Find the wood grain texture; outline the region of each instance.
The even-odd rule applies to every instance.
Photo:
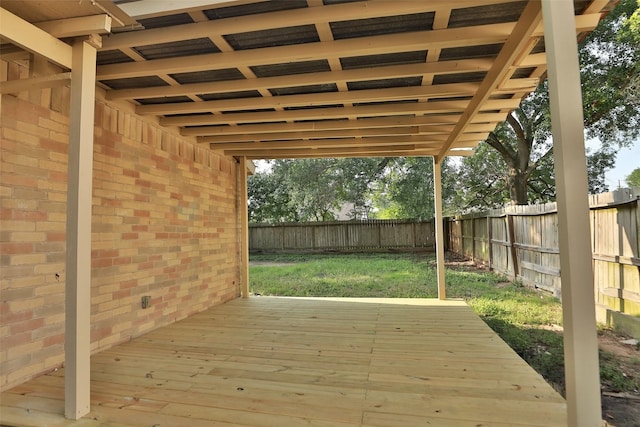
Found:
[[[417,299],[320,299],[254,297],[218,306],[91,357],[91,412],[78,422],[63,419],[63,368],[1,394],[0,423],[11,425],[108,426],[154,425],[189,426],[412,426],[422,425],[457,426],[475,425],[565,426],[565,401],[461,301]]]

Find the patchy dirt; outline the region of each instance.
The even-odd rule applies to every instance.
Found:
[[[602,399],[603,417],[609,426],[622,427],[640,427],[640,389],[623,392],[616,391],[613,386],[603,380],[602,387],[603,394]],[[637,383],[640,384],[640,346],[621,343],[629,337],[619,335],[609,330],[599,331],[598,337],[600,349],[612,356],[609,363],[614,360],[624,377],[637,379]]]
[[[609,427],[640,427],[640,400],[634,400],[628,397],[618,397],[610,396],[605,394],[602,397],[603,418]]]

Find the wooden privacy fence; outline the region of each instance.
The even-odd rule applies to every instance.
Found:
[[[527,285],[543,289],[557,296],[561,296],[560,268],[556,203],[542,205],[517,206],[449,219],[448,224],[449,250],[466,256],[512,279],[518,279]],[[594,277],[594,290],[597,303],[604,308],[640,317],[640,188],[590,196],[590,211]]]
[[[433,221],[423,222],[396,220],[367,220],[365,221],[348,221],[270,224],[250,224],[249,229],[249,244],[251,252],[340,251],[370,251],[433,250],[435,246],[435,234]]]

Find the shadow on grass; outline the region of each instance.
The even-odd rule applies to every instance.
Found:
[[[564,396],[565,391],[564,368],[563,338],[561,333],[549,330],[522,326],[489,316],[481,316],[484,321],[522,358],[550,383],[554,389]]]

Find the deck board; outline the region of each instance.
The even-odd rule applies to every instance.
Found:
[[[461,301],[386,299],[315,299],[254,297],[247,300],[235,300],[92,356],[91,411],[83,420],[73,421],[63,419],[64,368],[16,387],[0,395],[0,423],[5,425],[106,426],[150,425],[167,426],[308,426],[327,427],[368,426],[386,427],[436,425],[441,426],[564,426],[566,415],[565,401]]]

